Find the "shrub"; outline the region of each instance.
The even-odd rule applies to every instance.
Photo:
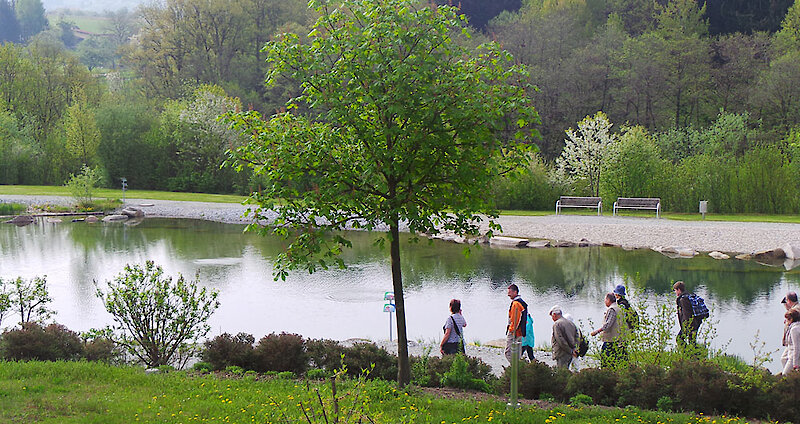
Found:
[[[653,409],[657,407],[657,403],[661,398],[671,394],[666,384],[666,371],[661,367],[649,364],[642,367],[635,366],[619,369],[616,390],[618,398],[617,403],[618,406],[634,405],[646,409]]]
[[[566,188],[551,181],[548,175],[548,167],[539,154],[531,154],[527,167],[515,174],[497,177],[491,187],[491,194],[497,207],[501,209],[550,210]]]
[[[344,347],[340,345],[338,341],[327,339],[312,339],[306,341],[306,351],[310,367],[323,369],[331,371],[339,368],[342,364],[342,360],[341,356],[344,352]]]
[[[288,380],[295,379],[296,377],[295,373],[294,373],[290,371],[282,371],[284,372],[280,372],[275,376],[279,379],[281,379]]]
[[[800,416],[800,371],[794,371],[783,377],[781,377],[771,389],[769,397],[774,400],[776,404],[770,412],[771,418],[790,421],[797,421]]]
[[[374,368],[367,377],[371,379],[397,380],[397,357],[391,354],[384,349],[379,347],[373,343],[356,343],[350,347],[343,348],[344,358],[343,362],[347,369],[347,374],[353,377],[357,377],[361,375],[363,370],[371,370],[374,363]]]
[[[615,405],[617,398],[616,390],[617,380],[617,375],[615,371],[610,369],[586,368],[574,374],[570,377],[566,387],[566,392],[567,396],[573,396],[579,394],[584,394],[590,396],[595,403],[605,405]]]
[[[732,375],[725,373],[719,365],[706,361],[700,361],[678,360],[668,372],[666,382],[672,389],[678,403],[683,409],[706,413],[716,413],[730,410],[736,404],[739,393],[730,388],[728,382]]]
[[[102,179],[102,174],[98,168],[91,168],[85,165],[82,168],[81,173],[77,175],[71,174],[69,180],[65,185],[68,189],[76,203],[80,207],[87,206],[91,204],[95,189]]]
[[[528,399],[541,399],[542,394],[550,394],[554,399],[561,400],[566,400],[564,395],[566,386],[571,373],[566,368],[552,368],[545,364],[540,362],[533,362],[529,363],[520,363],[519,374],[519,393]],[[506,368],[498,383],[498,392],[508,393],[510,388],[510,368]]]
[[[16,215],[26,210],[27,208],[25,205],[13,203],[0,202],[0,216],[7,215]]]
[[[413,358],[412,369],[416,366],[420,374],[412,377],[427,383],[426,386],[433,387],[443,387],[442,377],[445,373],[451,370],[456,357],[461,355],[446,355],[444,357]],[[472,378],[479,379],[489,383],[494,383],[495,378],[491,373],[491,367],[479,358],[466,356],[464,358],[467,363],[467,371]],[[418,362],[425,365],[416,365]]]
[[[117,345],[112,340],[102,337],[84,341],[83,351],[84,349],[84,356],[87,360],[101,362],[110,363],[115,362],[118,358]]]
[[[106,309],[113,317],[116,324],[112,330],[114,341],[127,349],[130,354],[138,358],[148,366],[157,367],[187,360],[188,356],[183,353],[193,353],[196,341],[207,334],[210,329],[206,322],[219,305],[217,298],[217,291],[200,288],[198,281],[186,281],[182,275],[174,282],[171,277],[164,277],[162,268],[147,260],[144,267],[136,265],[126,265],[122,274],[107,282],[108,292],[98,290],[97,295],[103,302]],[[155,321],[159,325],[151,325]]]
[[[78,334],[59,324],[51,324],[44,328],[33,322],[23,323],[22,328],[4,332],[0,341],[0,353],[5,360],[39,360],[43,361],[72,360],[79,359],[83,351],[83,345]]]
[[[281,334],[272,333],[260,339],[254,350],[254,370],[261,372],[272,371],[276,371],[280,372],[289,371],[299,374],[303,373],[307,366],[307,359],[304,339],[299,335],[282,332]]]
[[[489,392],[490,388],[486,381],[478,378],[474,378],[472,374],[468,371],[468,365],[464,355],[459,354],[455,356],[449,371],[443,374],[442,381],[444,386],[462,389],[469,389],[480,390],[485,392]]]
[[[205,373],[207,373],[213,371],[213,369],[212,365],[206,362],[200,361],[198,362],[197,362],[193,365],[193,369],[198,372]]]
[[[324,369],[310,369],[306,372],[306,376],[308,379],[315,380],[323,380],[330,376],[331,374],[330,372]]]
[[[254,351],[253,344],[255,340],[253,335],[244,333],[238,333],[235,337],[228,333],[224,333],[204,343],[205,348],[201,354],[202,360],[208,362],[214,370],[221,370],[231,365],[239,366],[244,369],[253,369]]]
[[[674,407],[674,402],[672,398],[668,396],[661,396],[657,401],[657,408],[659,411],[663,411],[668,412],[672,411]]]
[[[579,393],[574,396],[570,398],[569,403],[571,406],[576,407],[587,405],[592,405],[593,401],[592,397],[581,393]]]
[[[225,367],[224,371],[229,374],[239,376],[243,375],[245,371],[242,367],[234,365],[230,365],[230,366]]]

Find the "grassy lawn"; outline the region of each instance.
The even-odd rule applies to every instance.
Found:
[[[81,30],[97,34],[109,32],[109,19],[104,17],[87,15],[54,13],[46,15],[51,26],[56,26],[58,22],[65,21],[74,23]]]
[[[315,390],[319,390],[328,418],[332,422],[329,385],[314,381],[310,382],[247,376],[239,378],[220,378],[210,375],[190,375],[183,372],[147,375],[139,368],[110,366],[88,362],[24,363],[0,362],[0,421],[34,423],[184,423],[207,422],[234,423],[268,423],[327,422],[323,418],[306,420],[303,416],[303,408],[309,415],[322,409]],[[525,405],[514,411],[507,410],[504,399],[479,395],[448,392],[454,397],[426,394],[418,389],[407,392],[398,390],[393,382],[377,381],[369,382],[358,390],[351,381],[337,383],[341,416],[357,407],[375,423],[559,423],[736,423],[745,422],[737,418],[713,417],[601,407],[541,407]],[[360,422],[352,418],[344,422]]]
[[[134,198],[139,199],[190,201],[221,203],[240,203],[245,200],[245,196],[196,193],[169,192],[161,191],[139,190],[127,190],[125,194],[126,199]],[[9,185],[0,185],[0,195],[32,195],[71,196],[66,187],[60,186],[31,186]],[[119,189],[105,189],[101,188],[96,190],[95,197],[111,199],[122,199],[122,191]]]

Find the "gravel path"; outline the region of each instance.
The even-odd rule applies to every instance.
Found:
[[[750,253],[782,247],[788,243],[800,244],[800,224],[740,222],[693,221],[679,221],[664,219],[633,217],[610,217],[590,215],[550,215],[546,216],[501,216],[498,221],[502,225],[505,236],[575,242],[583,240],[598,244],[607,243],[633,248],[669,247],[690,249],[702,252],[719,251],[733,253]],[[140,199],[127,199],[126,205],[141,207],[147,216],[157,217],[202,219],[219,222],[241,224],[251,222],[242,216],[247,207],[239,204],[171,201]],[[69,197],[0,195],[0,201],[13,202],[34,205],[50,203],[65,205],[71,202]]]

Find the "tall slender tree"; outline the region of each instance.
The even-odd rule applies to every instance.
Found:
[[[398,381],[402,386],[410,381],[399,232],[405,227],[413,234],[449,231],[461,234],[477,234],[483,213],[490,218],[489,228],[498,229],[491,219],[498,216],[485,190],[497,174],[521,164],[530,125],[539,119],[526,94],[524,70],[513,64],[512,57],[491,42],[471,52],[455,43],[453,38],[467,32],[463,19],[453,7],[424,5],[412,0],[346,0],[341,3],[314,2],[320,15],[306,43],[289,33],[265,47],[272,70],[268,78],[271,83],[284,74],[301,81],[304,92],[289,103],[290,112],[274,116],[266,123],[256,111],[236,116],[234,122],[244,134],[252,135],[251,143],[233,152],[234,159],[250,166],[268,181],[264,190],[250,195],[260,206],[256,217],[267,218],[277,213],[270,229],[250,226],[260,232],[272,231],[293,240],[276,265],[277,277],[286,277],[289,270],[300,266],[312,271],[334,264],[344,265],[338,254],[351,244],[339,230],[354,228],[387,230],[397,317],[398,345]],[[302,103],[316,113],[313,118],[292,112]],[[272,199],[281,199],[277,209]]]

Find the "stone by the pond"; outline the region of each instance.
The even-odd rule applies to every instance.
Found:
[[[724,253],[718,251],[714,251],[707,254],[711,257],[715,259],[722,260],[731,258],[730,257],[730,256]]]
[[[106,222],[123,221],[128,219],[130,218],[126,215],[116,214],[112,215],[109,215],[103,218],[102,221]]]
[[[738,255],[737,256],[736,254],[735,259],[742,260],[750,260],[753,258],[753,254],[743,253]]]
[[[532,248],[547,248],[551,247],[551,242],[548,240],[535,240],[537,241],[532,241],[527,244],[527,247]]]
[[[787,243],[783,248],[783,250],[787,259],[800,259],[800,243]]]
[[[92,215],[85,217],[84,221],[88,223],[96,223],[100,221],[100,219],[96,216]]]
[[[462,236],[457,235],[453,233],[441,233],[430,236],[430,238],[435,240],[439,240],[456,243],[458,244],[462,244],[466,242],[466,238]]]
[[[800,266],[800,259],[787,259],[789,258],[785,259],[783,265],[786,270],[791,270]]]
[[[125,215],[131,218],[137,218],[142,217],[144,216],[144,212],[140,209],[132,207],[126,207],[120,211],[120,214]]]
[[[510,247],[519,248],[524,247],[528,245],[529,241],[528,239],[500,236],[490,237],[489,242],[490,246],[501,247]]]
[[[696,256],[699,252],[692,250],[694,249],[686,248],[675,248],[676,251],[680,257],[692,257]]]
[[[576,243],[567,241],[558,241],[553,244],[553,247],[562,248],[576,247]]]
[[[769,262],[771,263],[780,260],[782,261],[786,256],[784,250],[780,248],[775,249],[753,253],[753,259],[758,261]]]
[[[606,242],[603,242],[602,245],[604,247],[615,247],[620,248],[618,247],[626,248],[623,246],[621,246],[618,244]]]
[[[19,215],[17,216],[16,216],[10,220],[6,221],[6,223],[8,223],[22,226],[30,224],[34,222],[34,217],[29,215]]]

